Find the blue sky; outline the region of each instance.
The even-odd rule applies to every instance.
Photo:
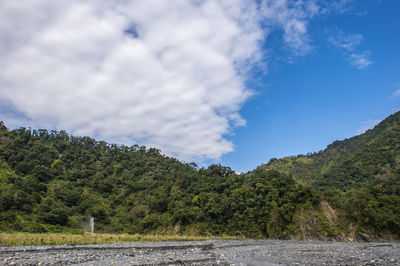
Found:
[[[12,0],[0,1],[0,118],[9,128],[26,127],[65,130],[75,135],[85,135],[115,143],[130,145],[135,143],[158,148],[165,154],[187,162],[194,161],[203,166],[213,163],[222,163],[239,172],[250,170],[272,158],[319,151],[335,140],[347,138],[363,132],[400,108],[400,21],[399,16],[400,2],[396,0],[301,0],[214,0],[84,1],[74,0],[53,2],[41,0],[24,3]]]
[[[307,55],[295,59],[294,63],[288,64],[283,60],[270,67],[269,74],[260,76],[260,84],[252,84],[259,94],[247,101],[241,112],[247,121],[247,126],[237,130],[232,139],[236,146],[235,152],[224,155],[221,161],[239,171],[247,171],[273,158],[319,151],[332,142],[354,136],[377,124],[381,120],[400,109],[400,97],[394,93],[400,89],[400,51],[400,20],[399,15],[400,1],[369,1],[369,5],[363,5],[361,11],[357,7],[343,14],[315,19],[310,25],[312,50]],[[350,63],[348,56],[344,51],[329,43],[329,35],[338,33],[362,35],[362,41],[356,48],[361,51],[369,50],[372,64],[360,70]]]

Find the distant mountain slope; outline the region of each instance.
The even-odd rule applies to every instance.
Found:
[[[303,183],[308,184],[319,190],[336,189],[345,191],[352,188],[356,188],[368,183],[375,184],[381,184],[400,196],[400,112],[397,112],[384,120],[372,129],[367,131],[363,134],[341,141],[336,141],[331,144],[324,150],[317,153],[287,157],[279,159],[272,159],[266,164],[259,166],[259,169],[274,169],[285,173],[292,174],[295,179]]]

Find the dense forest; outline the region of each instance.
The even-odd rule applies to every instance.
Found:
[[[368,130],[363,134],[341,141],[336,141],[320,152],[277,159],[271,159],[267,164],[259,166],[258,169],[269,170],[276,170],[287,174],[291,174],[297,181],[309,185],[318,190],[322,191],[332,189],[340,191],[345,191],[370,185],[381,185],[386,191],[400,196],[400,112],[397,112],[384,120],[373,129]]]
[[[193,163],[184,163],[161,154],[159,150],[136,145],[130,146],[110,144],[87,137],[72,136],[63,131],[34,130],[23,128],[9,130],[1,121],[0,126],[0,231],[55,232],[66,232],[81,233],[85,228],[85,222],[90,216],[95,218],[97,232],[208,235],[236,235],[250,237],[289,238],[309,238],[350,240],[380,238],[400,238],[400,113],[396,113],[366,133],[347,140],[335,142],[319,153],[272,160],[267,164],[245,174],[237,174],[228,167],[220,165],[211,165],[207,168],[199,168]]]

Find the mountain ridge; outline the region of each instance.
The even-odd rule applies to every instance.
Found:
[[[203,235],[230,235],[260,238],[343,240],[350,241],[363,240],[400,239],[400,180],[399,176],[400,116],[398,111],[364,134],[328,145],[327,149],[318,153],[275,159],[245,174],[236,174],[230,167],[218,165],[198,169],[195,164],[182,162],[161,154],[159,150],[136,145],[128,146],[111,144],[88,137],[76,137],[61,131],[34,130],[23,128],[9,130],[0,122],[0,231],[49,232],[65,232],[82,233],[87,225],[85,221],[90,217],[95,217],[97,232]]]
[[[400,174],[400,111],[389,116],[373,128],[368,130],[364,133],[341,141],[336,141],[330,144],[323,150],[317,153],[285,157],[278,159],[272,159],[267,163],[260,166],[257,168],[268,170],[274,169],[292,175],[296,180],[320,190],[323,190],[330,186],[340,190],[347,190],[354,187],[360,187],[368,183],[374,184],[383,183],[388,180],[399,178]]]

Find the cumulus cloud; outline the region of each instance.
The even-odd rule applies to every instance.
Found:
[[[241,106],[252,93],[244,86],[248,71],[263,60],[262,45],[271,27],[280,27],[284,32],[284,42],[298,54],[304,54],[310,47],[308,43],[307,21],[320,11],[314,1],[249,1],[242,0],[198,1],[160,0],[138,1],[80,1],[76,0],[60,1],[25,1],[3,0],[0,4],[0,68],[0,102],[7,110],[0,110],[4,120],[11,126],[26,126],[65,129],[75,134],[94,136],[110,141],[127,144],[139,143],[158,148],[165,153],[187,160],[217,159],[222,155],[233,150],[233,144],[225,136],[238,126],[242,126],[246,123],[239,113]]]

